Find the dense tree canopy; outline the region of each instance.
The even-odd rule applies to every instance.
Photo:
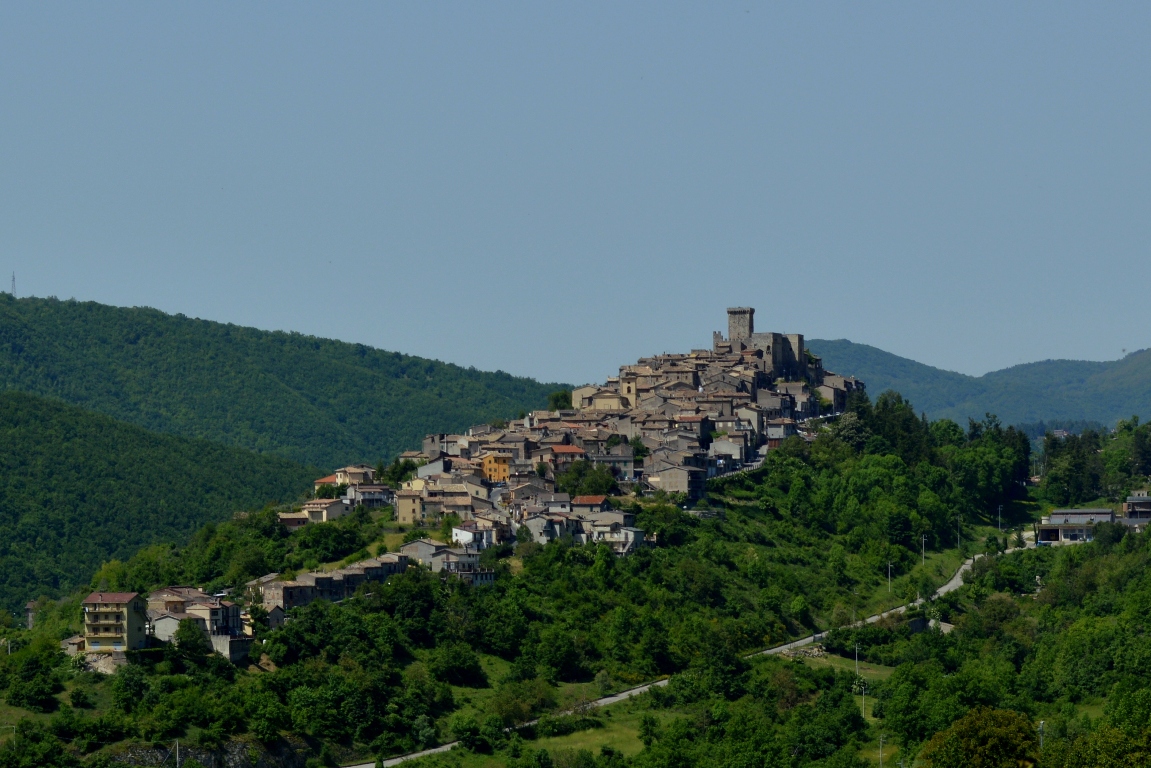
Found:
[[[1144,486],[1151,474],[1151,424],[1140,424],[1137,416],[1120,422],[1113,433],[1088,429],[1077,435],[1057,437],[1049,431],[1043,439],[1043,493],[1045,498],[1057,506],[1072,506],[1102,498],[1119,502],[1132,488]]]
[[[154,433],[52,400],[9,391],[0,393],[0,599],[7,610],[21,609],[26,601],[44,595],[57,597],[85,583],[102,562],[115,558],[126,559],[141,548],[158,542],[184,542],[207,522],[227,520],[237,510],[298,497],[315,477],[315,471],[283,459],[201,441]]]
[[[458,737],[470,751],[505,753],[509,767],[551,765],[551,756],[529,747],[523,738],[597,727],[595,715],[547,716],[522,738],[503,729],[555,709],[560,684],[585,683],[618,688],[670,674],[670,684],[643,697],[642,753],[628,759],[610,749],[579,764],[616,767],[768,765],[857,768],[860,745],[876,736],[854,701],[854,676],[776,658],[746,659],[745,653],[822,627],[843,625],[843,610],[856,596],[881,588],[890,562],[896,573],[912,573],[911,597],[939,584],[918,568],[921,547],[953,546],[956,520],[969,524],[1025,492],[1030,442],[992,417],[966,425],[924,421],[897,395],[882,394],[875,402],[853,397],[850,412],[811,442],[788,440],[755,471],[710,482],[705,516],[651,498],[630,507],[655,544],[621,560],[603,546],[522,541],[484,556],[497,570],[495,585],[476,589],[415,567],[336,605],[320,601],[293,611],[289,624],[259,633],[261,672],[239,670],[190,643],[143,653],[109,682],[71,671],[50,639],[31,633],[10,659],[0,659],[0,688],[12,706],[55,713],[47,725],[21,725],[44,755],[63,742],[81,746],[50,759],[63,766],[110,740],[186,738],[191,727],[205,744],[240,736],[269,742],[293,733],[326,748],[388,756]],[[1039,766],[1078,767],[1101,755],[1133,766],[1151,735],[1145,644],[1147,536],[1103,526],[1095,543],[1077,548],[1045,549],[978,561],[966,587],[909,618],[940,619],[956,626],[949,634],[895,619],[832,631],[827,648],[895,667],[891,678],[867,692],[889,741],[942,767],[969,753],[991,767],[1034,758]],[[207,526],[183,546],[155,546],[99,569],[93,580],[109,588],[142,590],[172,582],[203,584],[214,590],[234,589],[253,576],[364,556],[383,526],[365,513],[287,533],[270,508]],[[112,707],[59,709],[64,684],[80,690],[78,702],[112,700]],[[1084,722],[1076,706],[1106,700],[1102,723]],[[491,703],[478,715],[463,702],[478,689],[492,692]],[[1036,720],[1046,719],[1048,749],[1037,751]],[[495,657],[507,671],[490,675],[482,660]]]
[[[148,308],[118,308],[95,303],[31,298],[16,299],[0,293],[0,386],[58,398],[155,431],[211,440],[330,468],[355,461],[384,459],[418,446],[424,434],[457,430],[545,405],[557,386],[499,372],[489,373],[364,346],[292,333],[266,331],[167,314]]]

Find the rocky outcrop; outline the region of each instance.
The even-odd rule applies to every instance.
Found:
[[[307,744],[301,740],[291,737],[267,746],[252,738],[239,738],[231,740],[219,748],[211,749],[181,743],[179,749],[179,760],[182,767],[186,761],[194,759],[206,768],[304,768],[307,759],[312,753]],[[125,745],[118,747],[110,756],[115,764],[135,766],[175,766],[175,742],[162,745],[154,743]]]

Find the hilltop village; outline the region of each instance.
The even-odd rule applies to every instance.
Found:
[[[450,528],[450,542],[427,537],[407,541],[399,550],[331,571],[286,575],[272,573],[247,583],[245,599],[262,609],[270,626],[281,624],[288,610],[321,599],[338,601],[352,594],[364,581],[381,581],[413,564],[478,585],[492,583],[494,571],[481,565],[483,551],[515,541],[602,543],[622,557],[651,542],[630,512],[612,506],[612,494],[659,494],[688,503],[701,499],[708,478],[757,466],[766,453],[790,437],[815,438],[805,425],[810,419],[841,413],[850,394],[864,390],[864,382],[823,370],[821,359],[805,349],[803,335],[754,331],[754,308],[729,308],[727,335],[713,333],[712,348],[643,358],[600,385],[579,386],[553,410],[535,411],[511,421],[473,426],[463,434],[427,434],[419,451],[407,451],[396,460],[409,476],[395,488],[379,481],[377,468],[353,464],[315,481],[315,498],[277,517],[289,529],[338,520],[358,508],[393,508],[395,522],[410,529]],[[121,651],[145,646],[150,639],[169,640],[182,620],[197,623],[219,653],[233,660],[245,657],[252,638],[252,616],[224,598],[185,586],[173,586],[145,598],[134,593],[93,593],[85,602],[85,636],[64,641],[68,651]]]
[[[317,499],[279,517],[289,528],[336,519],[360,504],[369,508],[393,505],[398,524],[420,528],[451,523],[450,542],[427,538],[406,543],[398,553],[410,561],[475,584],[490,583],[493,573],[480,565],[482,551],[527,537],[541,545],[563,537],[577,543],[604,543],[622,557],[651,542],[646,532],[636,527],[633,514],[612,506],[611,493],[661,494],[690,503],[701,498],[708,478],[759,465],[764,454],[791,436],[815,437],[804,425],[811,419],[841,412],[850,393],[864,390],[864,382],[823,370],[821,359],[805,349],[802,335],[754,331],[754,308],[729,308],[727,334],[713,333],[712,348],[640,359],[601,385],[580,386],[555,410],[536,411],[505,423],[476,425],[462,434],[427,434],[419,451],[408,451],[398,459],[411,465],[415,475],[395,488],[376,482],[376,469],[366,465],[349,466],[316,481]],[[335,585],[317,586],[311,576],[288,583],[270,577],[251,585],[268,610],[284,610],[340,588],[341,572],[328,575]]]
[[[757,464],[764,453],[792,435],[805,433],[804,423],[813,418],[841,412],[850,393],[864,390],[864,382],[825,371],[819,358],[805,349],[802,334],[755,333],[753,308],[728,309],[728,334],[714,333],[712,348],[640,359],[635,365],[626,365],[604,384],[578,387],[571,394],[571,409],[536,411],[499,428],[488,425],[475,426],[465,434],[427,435],[421,452],[407,455],[426,463],[419,472],[426,484],[403,489],[396,501],[400,516],[437,515],[440,496],[429,490],[453,479],[477,478],[495,490],[489,498],[510,511],[521,512],[529,508],[514,502],[530,500],[531,488],[551,490],[552,481],[578,461],[608,468],[624,489],[641,493],[660,491],[683,494],[688,501],[701,498],[706,479]],[[466,502],[457,482],[456,494]]]

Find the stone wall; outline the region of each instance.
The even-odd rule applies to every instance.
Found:
[[[265,745],[253,738],[233,739],[218,749],[210,749],[181,743],[179,749],[180,765],[193,758],[207,768],[305,768],[307,758],[313,754],[305,742],[294,737],[290,740],[282,739],[273,745]],[[110,757],[113,764],[135,766],[175,766],[175,742],[164,744],[135,744],[116,747]]]

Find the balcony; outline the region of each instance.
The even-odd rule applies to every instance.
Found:
[[[121,638],[125,636],[123,628],[117,629],[110,627],[99,627],[91,629],[84,634],[89,638]]]

